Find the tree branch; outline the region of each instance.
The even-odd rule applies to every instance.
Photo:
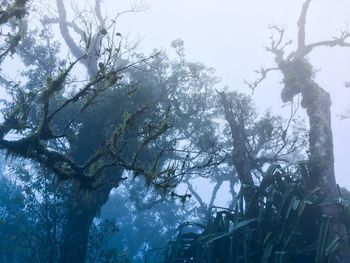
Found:
[[[308,9],[311,2],[311,0],[306,0],[303,5],[302,9],[301,14],[297,23],[298,29],[298,42],[297,53],[302,52],[304,52],[303,51],[305,47],[305,32],[306,18]]]
[[[285,29],[279,27],[275,25],[269,27],[272,32],[272,34],[270,38],[271,39],[271,43],[270,47],[265,47],[267,51],[268,51],[274,54],[276,63],[279,64],[283,62],[284,60],[284,51],[285,47],[286,47],[292,43],[292,41],[290,40],[283,42],[284,39]],[[278,36],[275,39],[275,33],[273,32],[276,32]]]
[[[66,25],[70,28],[72,28],[75,32],[81,36],[85,33],[85,31],[79,27],[76,23],[72,22],[66,21]],[[60,19],[58,18],[53,18],[45,17],[40,21],[45,25],[54,24],[58,24],[60,23]]]
[[[104,27],[105,25],[105,18],[104,20],[101,12],[101,0],[95,0],[95,8],[94,8],[96,16],[98,20],[100,27]]]
[[[59,17],[58,18],[59,26],[61,34],[65,41],[68,47],[74,56],[77,58],[83,57],[86,53],[78,47],[72,37],[69,31],[68,26],[66,10],[64,5],[63,0],[56,0],[56,2],[58,10]]]
[[[30,0],[15,0],[12,5],[10,5],[7,9],[3,10],[0,10],[0,25],[2,25],[8,22],[11,18],[15,17],[17,19],[21,19],[26,13],[26,6],[29,1]]]
[[[205,215],[207,211],[208,206],[207,208],[207,206],[200,196],[194,189],[192,184],[188,181],[186,181],[186,185],[188,186],[188,190],[190,191],[191,195],[195,197],[195,198],[199,204],[201,209],[204,213]]]
[[[222,185],[223,181],[222,180],[218,180],[215,185],[213,189],[210,201],[208,207],[212,207],[214,204],[214,202],[216,198],[217,194],[219,190]]]
[[[268,73],[272,71],[277,71],[280,69],[276,67],[272,68],[268,68],[266,69],[262,67],[261,68],[260,70],[256,70],[255,73],[260,74],[260,77],[258,78],[253,82],[249,82],[245,79],[243,80],[246,85],[254,92],[255,90],[259,85],[262,81],[266,79]]]

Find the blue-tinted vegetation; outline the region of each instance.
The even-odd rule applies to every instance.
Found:
[[[274,25],[270,46],[266,48],[274,57],[275,66],[257,71],[259,79],[246,85],[254,90],[273,71],[278,71],[283,75],[281,100],[291,106],[290,118],[286,119],[267,111],[260,114],[250,96],[221,87],[214,69],[186,57],[184,42],[180,38],[171,43],[172,54],[156,49],[150,54],[143,54],[117,30],[117,16],[113,19],[102,17],[103,0],[95,0],[91,8],[72,14],[68,10],[68,1],[56,0],[57,14],[36,20],[41,2],[22,0],[0,1],[0,85],[2,89],[0,135],[1,162],[0,177],[0,263],[34,262],[67,263],[72,262],[148,262],[152,263],[189,262],[348,262],[350,255],[348,232],[350,225],[349,192],[336,184],[335,178],[329,94],[314,81],[314,67],[307,58],[308,54],[320,46],[348,47],[349,31],[330,40],[309,44],[305,43],[305,26],[310,0],[304,2],[298,22],[297,48],[288,54],[285,49],[291,43],[284,38],[285,30]],[[297,111],[306,109],[309,129],[297,115]],[[216,199],[225,194],[226,207],[216,206]],[[19,76],[12,78],[14,64]]]

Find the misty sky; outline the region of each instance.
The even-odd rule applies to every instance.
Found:
[[[273,65],[272,56],[265,51],[263,46],[268,45],[270,36],[269,25],[283,25],[287,30],[287,38],[293,40],[296,36],[296,24],[303,1],[299,0],[247,0],[243,1],[225,0],[148,0],[149,8],[145,12],[125,15],[119,22],[120,31],[135,40],[142,39],[141,48],[146,52],[150,52],[154,48],[168,49],[171,41],[177,38],[184,40],[188,57],[216,68],[218,76],[222,78],[221,87],[228,85],[231,90],[235,89],[249,93],[248,88],[243,83],[243,79],[255,80],[254,70],[261,67]],[[321,69],[316,78],[317,82],[324,88],[330,92],[333,100],[333,121],[337,179],[339,184],[350,187],[350,180],[347,165],[350,154],[350,120],[339,120],[339,116],[345,108],[350,106],[350,89],[344,88],[344,81],[350,81],[350,48],[321,48],[311,53],[310,59],[315,67]],[[318,1],[314,0],[311,5],[307,19],[307,42],[331,39],[345,29],[350,21],[350,1],[344,0],[333,1],[329,0]],[[254,99],[261,110],[271,107],[274,112],[287,115],[289,111],[288,107],[284,107],[280,99],[281,77],[278,73],[273,73],[255,92]],[[128,1],[109,2],[105,0],[105,5],[110,10],[119,11],[126,8]]]
[[[103,13],[112,18],[116,14],[129,8],[130,4],[142,2],[148,5],[147,10],[137,13],[127,13],[118,20],[118,30],[131,42],[140,40],[140,50],[146,53],[151,53],[153,49],[169,49],[172,40],[179,38],[184,39],[187,57],[192,60],[201,62],[216,69],[218,75],[223,80],[218,88],[222,88],[227,85],[230,90],[238,90],[249,94],[252,92],[242,83],[244,79],[254,81],[257,76],[252,72],[262,66],[266,67],[273,66],[273,56],[265,51],[264,46],[269,45],[271,33],[267,26],[276,25],[286,27],[286,39],[296,40],[297,30],[296,26],[303,0],[247,0],[241,1],[225,0],[103,0]],[[332,95],[333,125],[337,180],[339,184],[350,188],[350,174],[347,167],[350,154],[350,120],[340,120],[339,116],[346,108],[350,108],[350,88],[346,89],[343,82],[350,81],[350,48],[328,48],[324,47],[313,51],[310,55],[310,60],[316,68],[322,70],[316,74],[316,81]],[[336,36],[350,24],[350,0],[312,0],[307,19],[307,42],[329,40]],[[284,107],[280,98],[281,84],[281,74],[273,73],[260,86],[255,92],[253,98],[261,112],[270,107],[276,113],[289,117],[289,107]],[[83,6],[92,5],[93,1],[74,0]],[[55,8],[55,1],[51,0],[50,5]],[[45,6],[47,1],[41,1]]]

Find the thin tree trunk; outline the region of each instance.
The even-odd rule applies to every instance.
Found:
[[[228,95],[223,92],[218,92],[221,98],[221,102],[223,106],[226,120],[229,124],[231,131],[233,145],[232,160],[241,184],[243,188],[243,194],[246,206],[246,210],[248,211],[250,216],[256,216],[258,209],[256,200],[254,200],[255,192],[254,185],[255,187],[254,181],[252,175],[252,168],[246,143],[245,125],[244,120],[244,116],[239,116],[237,112],[239,110],[233,108],[232,103]]]

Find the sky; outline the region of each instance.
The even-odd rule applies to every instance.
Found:
[[[286,28],[286,38],[292,40],[296,38],[296,25],[303,1],[299,0],[248,0],[242,1],[224,0],[147,0],[148,8],[143,12],[123,15],[119,20],[118,26],[123,35],[127,35],[132,40],[141,40],[140,49],[149,54],[155,48],[169,49],[171,41],[178,38],[184,39],[187,57],[192,60],[201,62],[216,69],[217,75],[223,79],[219,87],[229,86],[229,90],[237,90],[248,93],[252,93],[243,82],[244,79],[254,81],[256,77],[253,72],[263,66],[268,67],[273,65],[273,58],[264,48],[269,42],[271,33],[268,29],[269,25],[278,25]],[[350,154],[350,120],[340,120],[339,116],[350,104],[350,89],[344,88],[344,82],[350,81],[350,48],[331,48],[323,47],[310,54],[309,58],[315,68],[320,69],[316,76],[316,82],[330,93],[332,98],[333,126],[337,180],[340,185],[350,188],[350,173],[347,167]],[[350,22],[350,17],[347,12],[350,8],[350,1],[344,0],[314,0],[311,4],[307,19],[307,43],[331,39],[345,29]],[[288,107],[283,107],[280,97],[281,85],[281,74],[273,73],[258,88],[252,97],[260,110],[270,108],[275,112],[286,116],[290,113]],[[129,1],[125,0],[116,1],[104,0],[105,13],[119,12],[127,8]]]
[[[228,86],[230,90],[237,90],[251,95],[251,90],[244,84],[244,80],[253,81],[258,77],[253,71],[261,68],[275,66],[273,62],[273,56],[266,51],[264,47],[270,44],[271,31],[268,26],[275,25],[284,27],[286,31],[286,39],[295,40],[297,35],[297,23],[304,0],[203,0],[102,0],[102,14],[112,18],[118,13],[129,9],[131,5],[140,4],[145,9],[141,12],[128,13],[118,18],[117,29],[130,43],[140,41],[139,50],[150,55],[154,49],[170,50],[170,43],[174,40],[180,38],[184,41],[187,58],[193,61],[201,62],[208,66],[215,68],[218,75],[222,80],[217,89]],[[344,112],[346,108],[350,108],[350,88],[345,88],[344,83],[350,80],[350,48],[331,48],[323,47],[313,51],[309,58],[314,67],[320,70],[317,74],[315,79],[318,84],[330,93],[333,102],[332,109],[336,178],[339,185],[344,186],[350,189],[350,173],[348,167],[350,152],[350,119],[340,120],[339,115]],[[312,0],[307,17],[306,32],[306,43],[324,40],[329,40],[336,36],[350,24],[350,0]],[[280,73],[274,72],[254,91],[253,99],[261,113],[270,108],[274,113],[287,117],[290,115],[289,108],[281,102],[280,94],[282,87]],[[77,5],[88,7],[95,1],[74,0]],[[43,4],[50,6],[55,10],[55,0],[46,1],[37,0]],[[292,43],[287,52],[296,48]],[[304,110],[300,110],[300,114],[306,118]],[[67,4],[67,12],[71,11]]]

